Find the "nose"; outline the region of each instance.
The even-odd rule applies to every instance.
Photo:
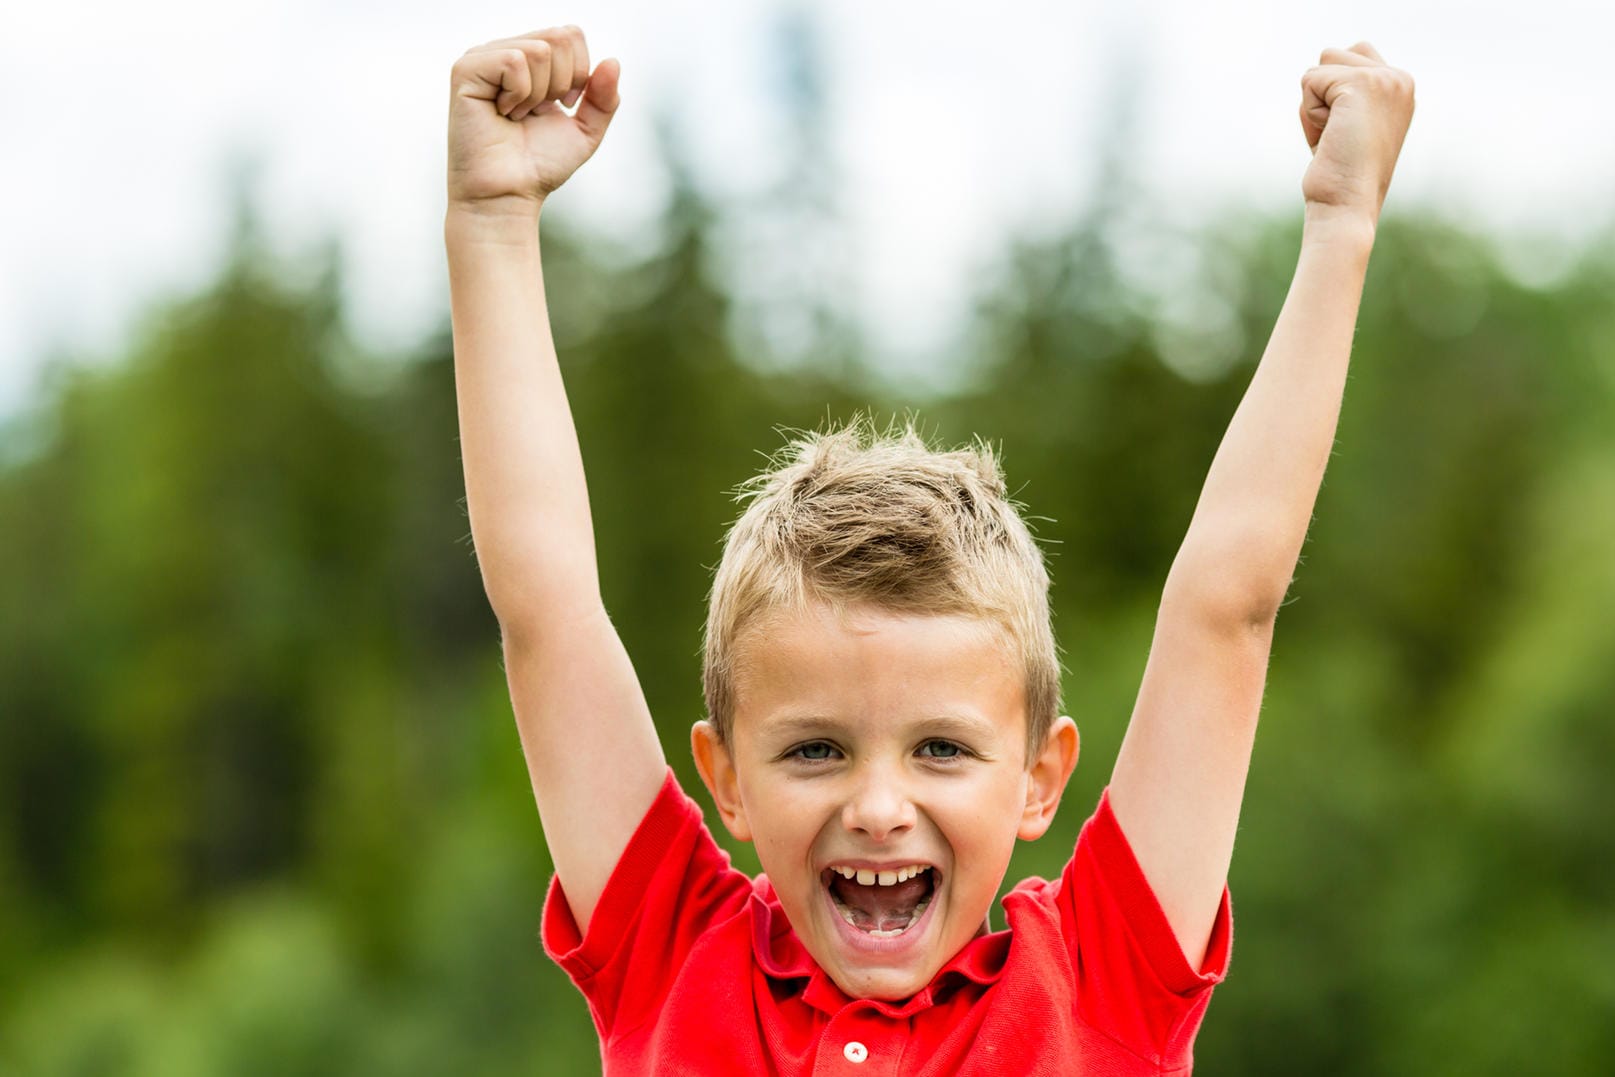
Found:
[[[843,825],[850,831],[859,832],[876,841],[884,841],[912,829],[916,823],[916,809],[900,777],[881,767],[867,766],[860,769],[842,812]]]

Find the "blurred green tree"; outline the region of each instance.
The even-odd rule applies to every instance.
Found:
[[[597,1058],[586,1009],[535,939],[547,864],[463,511],[448,333],[401,358],[363,353],[342,324],[340,250],[330,246],[303,279],[268,258],[244,200],[229,262],[206,290],[155,305],[115,363],[65,370],[31,415],[0,430],[0,1073],[38,1074],[592,1072]],[[1199,1043],[1205,1073],[1608,1072],[1615,1064],[1615,983],[1605,958],[1615,943],[1615,803],[1604,780],[1615,745],[1615,557],[1615,261],[1606,242],[1550,285],[1517,281],[1503,256],[1462,224],[1412,215],[1384,222],[1370,277],[1336,454],[1280,632],[1232,881],[1240,944]],[[1068,707],[1083,726],[1086,759],[1052,835],[1018,852],[1011,874],[1056,872],[1107,774],[1141,674],[1159,589],[1211,458],[1281,304],[1300,238],[1295,220],[1232,214],[1193,234],[1174,234],[1126,200],[1012,242],[977,298],[970,377],[957,392],[879,383],[855,330],[823,331],[837,359],[821,367],[773,354],[735,313],[734,252],[718,256],[725,208],[707,198],[667,137],[672,193],[653,255],[632,259],[559,217],[546,220],[545,255],[559,348],[588,468],[604,594],[646,688],[670,761],[691,789],[686,728],[701,712],[698,651],[708,573],[735,508],[729,494],[793,428],[914,404],[939,440],[994,439],[1050,553]],[[1127,275],[1143,249],[1166,283],[1153,289]]]

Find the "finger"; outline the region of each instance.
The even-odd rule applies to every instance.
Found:
[[[1385,64],[1384,59],[1371,44],[1365,41],[1361,41],[1351,47],[1350,52],[1356,53],[1367,57],[1379,64]]]
[[[525,56],[520,49],[483,46],[467,51],[451,70],[455,95],[490,101],[501,114],[506,114],[531,93],[531,73]]]
[[[620,63],[614,58],[608,58],[600,63],[589,78],[575,116],[577,122],[592,142],[598,144],[620,104],[619,84],[620,80]]]
[[[1326,48],[1320,55],[1319,64],[1324,65],[1353,66],[1383,66],[1383,61],[1356,50],[1359,46],[1355,46],[1351,49]]]
[[[574,51],[570,33],[563,27],[544,31],[542,37],[550,46],[551,58],[550,77],[544,99],[558,101],[570,91],[573,81]]]
[[[512,120],[520,120],[544,107],[546,102],[559,99],[571,84],[573,77],[570,65],[574,50],[569,35],[564,28],[551,28],[492,43],[491,46],[518,48],[526,54],[532,74],[532,88],[528,96],[509,115]]]
[[[561,100],[562,104],[569,108],[576,104],[588,82],[591,70],[586,39],[580,27],[569,25],[563,28],[567,33],[567,40],[571,48],[572,76],[570,87]]]
[[[530,86],[528,94],[508,115],[511,120],[520,121],[548,99],[554,58],[553,48],[548,41],[525,36],[513,42],[525,56],[530,73]]]

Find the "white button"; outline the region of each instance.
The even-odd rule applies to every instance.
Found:
[[[844,1048],[844,1055],[848,1061],[855,1063],[861,1063],[866,1060],[868,1053],[867,1047],[859,1041],[849,1041]]]

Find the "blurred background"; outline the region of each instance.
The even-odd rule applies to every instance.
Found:
[[[1307,152],[1296,117],[1300,75],[1323,47],[1367,39],[1418,79],[1418,107],[1372,262],[1335,455],[1279,632],[1231,881],[1239,927],[1230,979],[1217,991],[1196,1049],[1201,1074],[1610,1074],[1615,1060],[1615,266],[1615,141],[1596,134],[1612,11],[1590,4],[1362,3],[1341,14],[1281,2],[991,5],[711,3],[689,16],[641,0],[579,7],[158,3],[9,10],[0,50],[0,110],[10,131],[0,202],[0,1075],[598,1073],[597,1048],[583,1000],[543,954],[536,933],[549,869],[464,516],[441,232],[447,72],[467,46],[567,21],[584,26],[595,57],[622,58],[624,108],[603,148],[546,211],[544,249],[555,330],[588,466],[603,586],[682,782],[697,790],[685,737],[701,711],[698,656],[705,590],[738,485],[795,426],[912,412],[937,442],[993,439],[1051,557],[1067,700],[1086,747],[1055,830],[1019,852],[1010,877],[1057,872],[1108,775],[1144,664],[1158,593],[1218,440],[1263,348],[1295,265]]]

